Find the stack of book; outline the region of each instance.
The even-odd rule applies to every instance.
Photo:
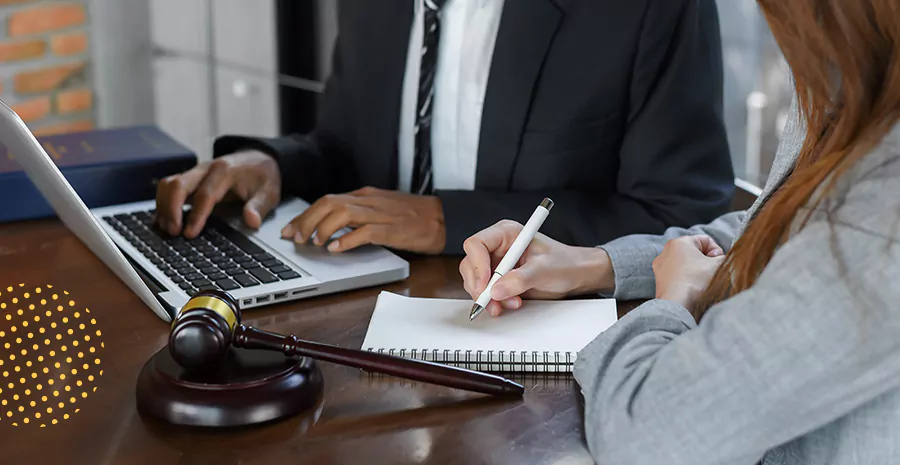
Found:
[[[85,203],[90,208],[147,200],[155,198],[156,186],[160,179],[189,169],[197,164],[197,155],[155,126],[132,127],[97,130],[40,137],[38,141]],[[14,153],[10,153],[0,142],[0,223],[55,216],[53,210],[16,162]]]

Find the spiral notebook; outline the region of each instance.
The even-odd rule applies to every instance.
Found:
[[[570,372],[578,352],[617,321],[616,301],[611,299],[552,301],[526,301],[522,309],[508,312],[497,319],[485,313],[471,323],[468,318],[472,305],[472,300],[428,299],[407,297],[383,291],[379,296],[361,349],[411,358],[454,365],[481,371],[496,372]]]

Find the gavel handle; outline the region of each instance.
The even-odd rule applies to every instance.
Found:
[[[380,353],[345,348],[298,339],[295,335],[285,336],[238,324],[232,340],[233,346],[249,349],[259,349],[279,351],[289,356],[297,355],[403,378],[470,391],[493,395],[510,396],[521,396],[524,392],[523,386],[502,377],[456,367],[429,362],[403,358]]]

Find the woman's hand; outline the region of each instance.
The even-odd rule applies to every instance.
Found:
[[[713,239],[707,236],[687,236],[669,241],[665,246],[662,252],[654,261],[652,266],[656,281],[656,298],[670,301],[680,304],[693,313],[695,304],[707,286],[712,277],[725,258],[723,249],[717,245]]]
[[[605,251],[598,248],[584,248],[567,246],[542,234],[537,234],[522,256],[517,267],[501,278],[492,288],[492,300],[486,309],[492,316],[499,316],[504,309],[513,310],[522,307],[522,298],[543,299],[556,299],[575,294],[597,292],[614,287],[614,278],[611,264]],[[464,249],[467,255],[460,265],[460,270],[466,291],[475,299],[483,292],[492,276],[494,268],[498,265],[522,229],[522,225],[513,221],[503,221],[465,240]]]

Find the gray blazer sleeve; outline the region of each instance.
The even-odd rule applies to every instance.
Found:
[[[739,234],[747,214],[744,210],[727,214],[706,225],[699,225],[688,229],[675,227],[667,229],[663,235],[631,235],[612,241],[600,247],[610,256],[615,276],[615,289],[612,296],[621,300],[651,299],[655,294],[655,281],[651,266],[653,261],[661,252],[663,247],[669,240],[679,237],[691,235],[709,235],[727,252]]]
[[[621,300],[651,299],[655,294],[655,281],[651,267],[652,262],[659,254],[667,241],[681,236],[706,234],[710,236],[727,252],[742,231],[748,212],[734,212],[723,216],[709,224],[696,226],[689,229],[677,228],[670,228],[662,235],[636,235],[626,236],[602,246],[610,256],[615,274],[615,289],[612,296]],[[770,192],[774,189],[780,180],[793,166],[794,158],[799,151],[805,139],[806,127],[800,114],[798,101],[795,95],[792,101],[790,112],[765,191]],[[765,193],[754,205],[750,211],[759,207],[765,198]]]
[[[756,463],[768,450],[820,428],[900,385],[900,306],[900,288],[892,284],[900,273],[897,194],[900,190],[896,166],[889,180],[882,165],[869,180],[812,217],[811,222],[778,250],[753,287],[713,307],[698,326],[687,309],[670,302],[653,300],[636,309],[582,350],[578,355],[574,372],[584,395],[586,440],[593,457],[602,464],[693,464]]]

